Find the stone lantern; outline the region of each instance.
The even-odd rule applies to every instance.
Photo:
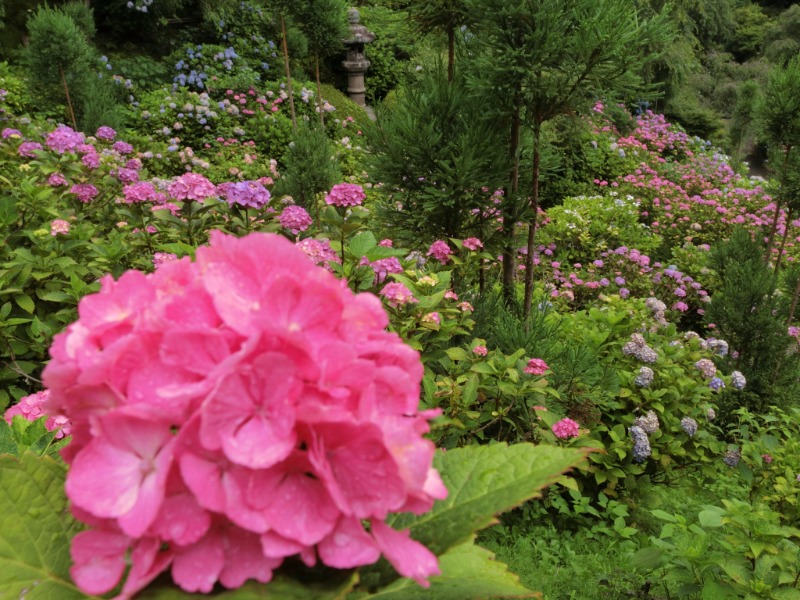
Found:
[[[361,106],[365,106],[365,86],[364,75],[371,63],[365,58],[365,45],[375,40],[375,34],[367,30],[365,26],[359,24],[360,18],[359,10],[353,8],[348,11],[348,20],[351,37],[343,41],[347,48],[346,59],[341,63],[348,74],[348,95],[352,101]]]

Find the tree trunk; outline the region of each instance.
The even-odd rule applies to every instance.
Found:
[[[297,125],[292,86],[290,68],[285,22],[283,14],[280,17],[281,22],[282,42],[282,46],[284,58],[285,74],[287,81],[287,90],[290,107],[290,111],[293,128],[296,132]]]
[[[539,205],[539,195],[541,148],[541,129],[542,125],[541,120],[537,117],[534,124],[534,146],[532,182],[532,197],[530,205],[533,213],[529,222],[529,229],[527,243],[527,252],[525,264],[525,291],[523,311],[523,316],[527,319],[531,312],[532,306],[533,281],[534,259],[534,247]]]
[[[454,78],[455,49],[455,28],[452,26],[450,26],[447,31],[448,37],[448,82],[452,82]]]
[[[319,57],[318,54],[315,58],[315,70],[317,90],[317,102],[319,113],[321,123],[323,127],[325,126],[323,106],[323,101],[321,91],[320,71],[319,66]]]
[[[800,276],[799,276],[792,300],[787,321],[787,326],[790,326],[793,320],[796,307],[797,307],[798,299],[800,296]]]
[[[514,245],[515,231],[515,223],[508,210],[503,210],[503,226],[505,238],[503,250],[503,296],[507,305],[511,304],[515,296],[515,273],[516,253]],[[521,119],[521,99],[519,95],[515,97],[510,136],[509,152],[512,162],[511,180],[506,192],[505,203],[509,203],[517,191],[519,180],[519,159],[518,152],[520,139]]]
[[[68,87],[62,66],[59,66],[60,73],[65,93],[68,110],[72,125],[73,129],[77,130],[78,128],[74,111],[70,96]]]
[[[779,197],[776,201],[775,213],[768,237],[766,253],[765,254],[765,264],[770,264],[774,239],[777,229],[778,222],[782,205],[782,194],[783,190],[781,190]],[[781,176],[781,186],[785,182],[788,169],[789,156],[792,149],[792,146],[787,146],[784,150],[784,161]]]
[[[774,271],[776,278],[780,269],[784,251],[785,246],[789,232],[791,222],[793,214],[791,207],[787,214],[784,233],[783,234],[780,247],[779,252]]]

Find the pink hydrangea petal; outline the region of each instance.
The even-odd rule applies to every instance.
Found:
[[[70,552],[73,562],[70,573],[77,586],[85,593],[91,595],[99,595],[107,593],[119,583],[126,566],[126,556],[131,540],[123,534],[110,531],[87,530],[79,533],[73,538]]]
[[[395,462],[384,444],[380,430],[372,424],[357,425],[347,424],[315,426],[316,439],[312,445],[309,457],[337,505],[343,513],[361,518],[377,517],[383,518],[390,512],[399,508],[405,500],[406,491]]]
[[[194,494],[188,493],[181,493],[167,498],[163,503],[157,517],[151,527],[151,532],[166,541],[172,541],[183,546],[196,542],[209,530],[211,519],[209,513],[200,507]]]
[[[137,541],[131,553],[131,566],[121,593],[115,600],[126,600],[133,597],[136,593],[143,589],[171,565],[173,557],[172,550],[162,550],[160,540],[148,536]]]
[[[365,532],[359,520],[352,517],[342,516],[334,530],[316,546],[322,562],[331,567],[345,569],[371,564],[377,561],[380,556],[380,551],[372,537]]]
[[[318,480],[307,477],[305,473],[292,473],[285,477],[276,491],[275,496],[267,510],[274,531],[287,538],[308,545],[316,544],[333,529],[339,517],[340,513],[331,500],[322,483]]]
[[[373,519],[371,523],[371,532],[381,552],[401,576],[411,578],[426,589],[430,585],[427,579],[432,576],[441,574],[437,558],[430,550],[420,543],[411,539],[408,531],[398,532],[379,520]]]
[[[193,593],[197,592],[208,593],[212,590],[220,575],[225,565],[225,556],[222,536],[218,530],[213,530],[192,546],[177,549],[171,570],[173,579],[184,591]]]
[[[261,547],[264,555],[269,558],[281,558],[298,554],[305,547],[301,543],[286,538],[273,531],[268,531],[260,536]]]
[[[282,558],[268,558],[263,555],[259,536],[231,527],[226,530],[225,559],[225,564],[219,578],[221,583],[226,587],[232,589],[240,587],[249,579],[253,579],[262,583],[268,583],[272,578],[273,570],[279,567],[282,562]]]

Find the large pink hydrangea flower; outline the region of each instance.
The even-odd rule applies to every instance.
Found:
[[[189,172],[182,175],[169,185],[168,190],[170,195],[177,200],[193,200],[202,202],[207,198],[218,195],[217,188],[212,182],[202,175],[193,172]]]
[[[366,195],[362,187],[356,184],[341,183],[334,186],[325,198],[326,204],[343,207],[361,205],[366,197]]]
[[[72,576],[87,594],[104,594],[115,587],[130,563],[121,597],[128,598],[169,567],[176,583],[187,592],[209,592],[217,582],[232,589],[250,578],[266,583],[285,557],[297,555],[306,563],[347,569],[375,562],[383,554],[401,574],[427,586],[427,577],[439,573],[436,558],[427,548],[383,523],[389,512],[424,512],[448,493],[432,464],[435,445],[423,438],[433,413],[417,413],[422,367],[419,355],[386,329],[388,319],[375,295],[354,294],[330,273],[314,265],[299,248],[279,236],[256,233],[240,239],[214,231],[210,246],[198,249],[196,263],[187,258],[166,263],[150,275],[131,270],[116,280],[104,278],[101,291],[80,301],[78,321],[56,337],[43,378],[52,393],[44,409],[71,419],[73,439],[61,454],[70,466],[65,487],[75,515],[91,527],[74,538]]]

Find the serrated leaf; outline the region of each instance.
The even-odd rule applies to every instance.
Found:
[[[452,548],[438,559],[442,575],[429,578],[431,585],[429,589],[422,588],[410,579],[402,578],[373,594],[351,594],[347,600],[486,600],[494,598],[533,598],[541,596],[523,586],[516,575],[508,571],[507,565],[494,559],[494,555],[487,550],[474,544],[474,538]]]
[[[639,569],[647,571],[651,571],[659,566],[664,555],[664,551],[655,547],[645,547],[637,551],[630,560],[630,565],[635,569]]]
[[[50,458],[41,458],[27,452],[20,458],[7,455],[0,456],[0,598],[25,598],[29,600],[85,600],[88,596],[80,592],[70,581],[69,570],[70,563],[69,542],[80,527],[69,515],[64,491],[65,467]]]
[[[517,506],[529,499],[539,496],[538,491],[556,481],[563,472],[579,463],[587,453],[582,450],[524,443],[509,446],[504,443],[485,446],[473,446],[451,450],[446,453],[437,453],[434,462],[449,492],[447,499],[436,502],[432,510],[422,515],[401,514],[390,517],[387,522],[399,531],[410,527],[412,537],[430,548],[436,555],[440,555],[450,548],[469,539],[472,533],[493,523],[494,516]]]
[[[0,418],[0,455],[7,454],[16,456],[18,453],[18,448],[12,432],[11,427],[4,419]]]
[[[15,296],[14,300],[18,306],[28,313],[33,313],[35,309],[35,305],[33,301],[30,296],[23,294]]]
[[[369,250],[377,246],[377,241],[373,233],[369,231],[364,231],[355,236],[350,242],[349,247],[351,253],[359,258],[367,254]]]
[[[254,582],[249,582],[237,589],[204,595],[201,597],[225,600],[343,600],[358,581],[357,573],[351,572],[324,583],[309,584],[284,577],[275,577],[269,584],[261,584]],[[136,596],[136,600],[183,600],[191,598],[197,599],[198,595],[185,592],[175,587],[150,587]]]

